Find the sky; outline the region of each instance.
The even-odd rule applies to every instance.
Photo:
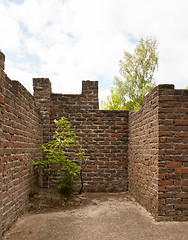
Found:
[[[185,88],[188,84],[188,0],[147,0],[0,0],[0,50],[6,55],[5,71],[10,79],[14,80],[18,80],[33,94],[32,78],[39,77],[49,77],[52,83],[52,90],[54,93],[73,94],[80,94],[82,80],[90,80],[99,82],[99,98],[105,100],[114,82],[114,77],[119,75],[119,60],[123,58],[124,51],[133,53],[136,46],[141,38],[151,37],[158,41],[159,61],[159,67],[154,76],[157,84],[174,84],[176,89]]]

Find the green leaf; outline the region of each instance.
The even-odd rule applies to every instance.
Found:
[[[53,140],[47,143],[44,143],[40,148],[45,152],[45,158],[41,161],[37,161],[33,162],[34,169],[43,169],[44,173],[48,175],[57,175],[63,177],[58,186],[61,191],[71,192],[76,179],[78,178],[81,168],[76,162],[83,162],[84,158],[85,150],[80,148],[80,144],[78,140],[78,136],[76,136],[74,131],[71,130],[70,125],[68,121],[64,116],[59,120],[55,120],[56,129],[54,134],[52,137]],[[71,149],[71,156],[74,158],[69,159],[68,156]]]
[[[137,111],[142,107],[144,96],[155,87],[154,73],[158,66],[158,59],[157,42],[151,38],[147,38],[145,39],[141,38],[133,54],[131,54],[125,51],[123,60],[120,60],[119,64],[120,68],[119,72],[122,78],[115,77],[115,86],[111,88],[111,94],[107,97],[107,101],[102,101],[102,109],[115,110],[132,110]]]

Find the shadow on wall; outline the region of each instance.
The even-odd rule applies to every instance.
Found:
[[[0,51],[0,124],[1,128],[0,133],[1,140],[0,149],[1,159],[0,180],[0,224],[3,232],[12,225],[19,215],[23,212],[27,205],[28,194],[30,187],[35,180],[31,163],[36,159],[42,159],[42,153],[38,148],[44,142],[49,141],[54,130],[53,119],[60,119],[63,115],[67,118],[78,136],[88,158],[87,167],[83,175],[85,183],[84,190],[89,191],[117,192],[129,190],[131,194],[159,220],[188,220],[187,210],[188,206],[188,153],[187,148],[188,142],[188,90],[175,90],[173,85],[160,85],[153,89],[145,98],[143,108],[136,113],[127,111],[108,111],[98,109],[98,82],[82,81],[82,93],[77,95],[52,94],[50,79],[43,78],[33,79],[34,97],[17,81],[11,81],[4,72],[4,55]],[[51,179],[48,184],[53,187],[57,183],[57,179]]]

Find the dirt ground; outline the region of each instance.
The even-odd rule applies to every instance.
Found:
[[[188,240],[188,222],[156,222],[150,214],[143,208],[127,193],[87,193],[72,197],[67,197],[60,194],[57,191],[48,189],[34,189],[30,195],[30,202],[28,211],[24,216],[20,217],[16,224],[7,232],[3,238],[3,240],[117,240],[171,240]]]

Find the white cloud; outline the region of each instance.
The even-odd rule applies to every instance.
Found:
[[[21,70],[14,66],[16,65],[8,60],[6,60],[6,63],[5,68],[11,69],[10,70],[8,76],[11,80],[16,80],[21,82],[26,89],[32,93],[33,93],[32,82],[32,78],[37,77],[36,73],[34,72],[30,72],[26,70],[25,70]],[[26,66],[26,69],[27,69],[28,66]]]
[[[114,76],[118,74],[118,64],[123,55],[123,51],[133,51],[136,43],[135,39],[147,36],[152,36],[158,40],[159,44],[159,71],[156,75],[158,83],[175,83],[177,88],[184,88],[188,83],[188,72],[187,68],[188,62],[187,56],[188,48],[188,33],[187,26],[188,18],[187,11],[188,4],[186,0],[173,0],[169,2],[160,0],[156,1],[152,0],[134,0],[130,1],[126,0],[47,0],[25,0],[22,5],[18,5],[11,3],[4,5],[0,3],[1,12],[0,19],[0,29],[4,34],[0,34],[0,47],[5,54],[11,51],[17,54],[19,60],[24,55],[25,56],[23,64],[26,64],[26,70],[23,70],[23,66],[14,59],[9,58],[10,64],[6,64],[6,72],[12,76],[13,75],[31,89],[32,85],[31,74],[38,75],[38,77],[48,77],[51,79],[54,92],[79,93],[81,90],[81,80],[101,80],[101,92],[109,91],[109,85],[114,81]],[[36,56],[39,60],[34,68],[29,59],[31,55]]]
[[[17,51],[20,46],[20,38],[19,25],[12,16],[9,16],[9,9],[3,5],[4,4],[0,2],[0,34],[0,50],[5,51]]]

